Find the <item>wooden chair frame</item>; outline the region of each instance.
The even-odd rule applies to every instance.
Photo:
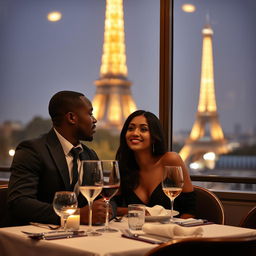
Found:
[[[251,228],[256,229],[256,206],[252,208],[243,218],[240,223],[240,226],[246,228]]]
[[[8,188],[8,184],[3,184],[5,185],[0,185],[0,227],[2,227],[6,226],[7,222],[7,196]]]
[[[211,255],[224,255],[225,252],[233,256],[236,255],[256,256],[256,236],[252,237],[239,237],[229,238],[190,238],[184,239],[172,240],[157,247],[149,251],[145,256],[151,256],[186,255],[195,255],[199,256],[204,255],[210,256]]]
[[[206,219],[213,222],[217,224],[224,224],[225,220],[224,208],[223,205],[219,199],[214,193],[207,189],[199,186],[194,185],[194,190],[196,194],[196,218],[199,218]],[[202,199],[205,201],[200,201],[200,199]]]

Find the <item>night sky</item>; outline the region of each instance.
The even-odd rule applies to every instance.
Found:
[[[73,90],[82,92],[92,100],[95,93],[94,81],[99,78],[99,72],[101,61],[104,28],[105,0],[0,0],[0,84],[1,88],[0,101],[0,122],[7,120],[20,121],[25,124],[37,115],[48,118],[47,108],[50,97],[59,90]],[[255,16],[256,0],[203,0],[191,1],[175,0],[174,29],[174,130],[190,130],[194,121],[198,102],[200,81],[201,55],[202,40],[201,31],[206,22],[206,14],[209,14],[214,34],[213,41],[215,73],[215,88],[218,109],[222,126],[226,132],[233,132],[235,124],[241,124],[243,131],[252,131],[256,126],[256,118],[254,117],[256,89],[255,82],[256,74],[255,70],[256,20]],[[138,108],[149,110],[158,114],[159,53],[159,0],[124,0],[127,65],[128,69],[128,77],[133,83],[132,92]],[[49,22],[46,18],[47,13],[54,10],[62,12],[63,17],[61,21],[54,23]],[[193,2],[197,8],[196,12],[188,14],[180,10],[183,2]]]

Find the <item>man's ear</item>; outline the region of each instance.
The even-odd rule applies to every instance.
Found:
[[[65,113],[67,114],[65,115],[68,122],[68,123],[75,124],[77,121],[77,117],[75,113],[73,112],[67,112],[69,113]]]

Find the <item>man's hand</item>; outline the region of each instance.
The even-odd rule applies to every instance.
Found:
[[[98,199],[93,202],[92,209],[93,214],[92,217],[92,223],[95,224],[101,223],[105,223],[106,211],[106,204],[103,199]],[[89,220],[89,207],[88,205],[80,209],[80,212],[81,224],[88,224]],[[109,211],[109,218],[111,218],[113,214],[111,205],[110,204]]]

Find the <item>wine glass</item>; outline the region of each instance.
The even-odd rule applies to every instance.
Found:
[[[164,172],[163,176],[162,185],[163,192],[169,197],[171,205],[171,218],[170,222],[173,223],[174,223],[173,216],[173,208],[174,200],[182,191],[183,186],[184,184],[182,167],[180,166],[165,166],[164,168]]]
[[[101,196],[102,196],[106,204],[106,216],[104,228],[96,230],[98,231],[103,232],[117,232],[118,230],[110,228],[109,225],[109,205],[110,200],[117,192],[119,188],[120,184],[120,177],[119,170],[118,161],[112,160],[103,160],[101,161],[103,173],[103,188],[101,192]]]
[[[83,173],[83,179],[81,187],[80,185],[80,190],[83,196],[87,199],[89,208],[89,227],[86,233],[90,236],[94,236],[101,235],[101,234],[95,231],[93,231],[92,226],[92,205],[94,200],[100,193],[102,189],[103,185],[103,177],[102,170],[101,161],[97,160],[85,160],[81,161],[81,166]]]
[[[63,218],[63,227],[64,231],[67,231],[67,218],[74,213],[77,209],[78,204],[77,199],[75,192],[65,191],[58,191],[60,192],[56,192],[54,197],[53,204],[54,212],[55,210],[56,214]]]

